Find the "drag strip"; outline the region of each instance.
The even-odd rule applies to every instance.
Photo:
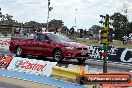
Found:
[[[82,64],[78,63],[79,62],[75,59],[71,59],[73,60],[66,60],[60,63],[57,64],[59,65],[66,66],[66,68],[68,64],[79,65],[77,66],[81,65],[84,66],[88,65],[88,67],[94,68],[98,69],[96,68],[101,69],[103,69],[103,60],[91,59],[86,60],[86,62]],[[119,62],[107,61],[107,65],[108,69],[109,69],[117,71],[127,71],[128,72],[132,70],[132,63],[125,63]]]
[[[0,88],[25,88],[23,87],[14,85],[5,83],[6,82],[1,82],[0,80]]]
[[[1,76],[0,77],[0,88],[58,88],[50,85],[46,85],[38,83],[28,81],[24,80],[23,80],[12,78]]]
[[[108,61],[107,64],[108,68],[121,70],[124,71],[128,71],[132,70],[132,64],[131,63],[127,63],[117,62]],[[85,62],[89,65],[96,66],[103,67],[103,60],[92,60],[90,59]]]

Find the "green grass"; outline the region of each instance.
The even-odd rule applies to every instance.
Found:
[[[77,38],[76,41],[78,42],[89,46],[90,45],[100,46],[100,41],[95,40],[91,39]],[[132,46],[132,41],[131,43],[127,43],[125,46],[122,42],[123,41],[115,40],[114,42],[109,44],[110,46],[113,45],[115,46],[113,47],[120,48],[130,48],[131,50]]]

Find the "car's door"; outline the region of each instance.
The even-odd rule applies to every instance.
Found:
[[[31,46],[33,41],[35,40],[33,39],[28,39],[23,42],[23,46],[22,46],[25,54],[32,54],[32,46]]]
[[[43,41],[42,40],[41,36],[39,35],[41,34],[36,34],[33,41],[32,41],[30,46],[32,46],[30,48],[32,55],[40,55],[41,53],[37,51],[40,51],[39,48],[40,50],[39,46],[39,42]]]
[[[39,42],[38,48],[39,46],[38,53],[39,51],[42,56],[50,57],[52,54],[52,50],[51,46],[53,46],[51,44],[52,42],[47,35],[43,34],[40,35],[40,36],[42,40],[40,41]]]

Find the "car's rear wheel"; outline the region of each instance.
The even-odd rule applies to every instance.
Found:
[[[60,62],[63,60],[63,54],[61,50],[55,50],[53,54],[53,57],[55,61]]]
[[[19,57],[26,57],[25,53],[24,55],[22,49],[19,45],[16,49],[16,56]]]
[[[77,58],[78,62],[81,63],[85,62],[86,58]]]

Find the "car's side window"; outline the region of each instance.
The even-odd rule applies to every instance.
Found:
[[[43,41],[42,37],[40,36],[38,36],[37,39],[39,41]]]
[[[44,35],[44,40],[49,40],[48,36]]]
[[[43,39],[41,35],[42,34],[36,34],[35,39],[35,40],[39,41],[43,41]]]
[[[42,34],[38,34],[35,36],[35,40],[40,41],[44,41],[49,39],[46,35]]]

